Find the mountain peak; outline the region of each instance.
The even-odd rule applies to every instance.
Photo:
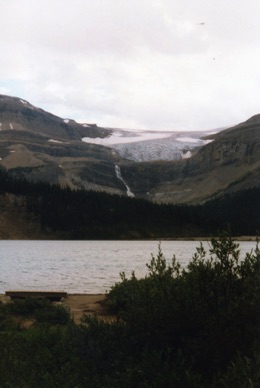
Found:
[[[257,114],[253,116],[246,121],[244,122],[247,123],[253,123],[251,124],[255,123],[259,123],[260,121],[260,114]]]
[[[104,128],[99,127],[95,124],[80,124],[73,120],[69,119],[64,119],[37,107],[31,104],[27,101],[18,97],[13,97],[0,94],[0,131],[8,130],[32,132],[44,136],[66,141],[72,140],[81,141],[82,137],[86,136],[93,137],[104,137],[109,135],[110,131]]]

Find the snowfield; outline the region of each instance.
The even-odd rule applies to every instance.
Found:
[[[167,137],[171,136],[172,132],[165,132],[143,131],[138,131],[118,130],[114,130],[111,136],[104,138],[91,138],[85,137],[81,140],[88,143],[97,144],[106,146],[110,146],[118,144],[132,143],[137,142],[150,140],[155,139],[167,138]]]
[[[198,139],[190,137],[177,137],[176,140],[178,141],[188,143],[186,142],[191,143],[197,143],[201,140],[199,139]]]

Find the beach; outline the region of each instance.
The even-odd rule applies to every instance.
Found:
[[[105,294],[68,294],[68,296],[60,301],[64,306],[68,307],[70,310],[75,323],[78,324],[80,323],[81,319],[84,314],[90,316],[95,316],[103,320],[110,322],[116,318],[108,314],[105,308],[104,303],[106,296]]]

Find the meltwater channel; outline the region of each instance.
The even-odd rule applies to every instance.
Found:
[[[104,293],[110,289],[112,285],[120,280],[119,272],[124,272],[130,277],[133,270],[138,278],[148,273],[146,265],[151,259],[151,253],[155,256],[158,252],[158,241],[36,241],[24,240],[20,241],[2,240],[0,244],[0,293],[10,290],[47,291],[65,291],[69,293]],[[182,266],[186,266],[199,245],[200,241],[161,241],[161,247],[165,257],[170,261],[174,254]],[[255,247],[255,242],[240,242],[241,257]],[[208,252],[210,242],[204,240],[203,245]]]

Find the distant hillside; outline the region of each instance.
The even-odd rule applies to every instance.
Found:
[[[39,218],[34,216],[26,211],[26,208],[23,207],[21,203],[18,206],[19,198],[15,196],[10,194],[0,195],[0,240],[21,240],[25,239],[36,240],[47,240],[57,238],[53,232],[52,233],[42,230]]]

